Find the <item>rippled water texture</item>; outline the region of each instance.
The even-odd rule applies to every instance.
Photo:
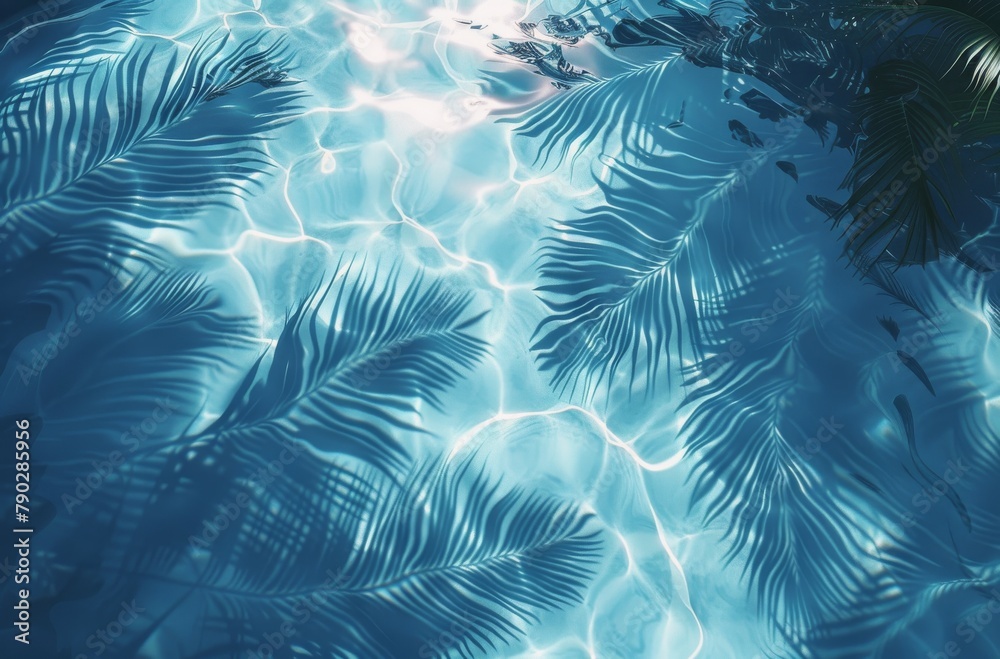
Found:
[[[143,22],[151,32],[187,42],[216,25],[247,35],[263,29],[287,38],[297,58],[294,74],[308,89],[304,114],[267,144],[280,169],[262,192],[246,201],[243,216],[213,217],[177,248],[184,254],[211,257],[239,293],[259,300],[266,334],[282,322],[290,300],[307,292],[336,256],[345,252],[408,269],[424,268],[459,289],[474,291],[478,307],[489,309],[484,336],[492,346],[487,360],[444,402],[443,413],[427,409],[422,426],[438,437],[452,437],[451,456],[476,448],[494,473],[530,489],[548,492],[593,508],[611,533],[607,557],[582,606],[549,616],[502,656],[589,657],[746,656],[766,638],[747,602],[738,564],[723,568],[722,519],[704,527],[699,515],[688,514],[685,481],[690,472],[677,434],[683,421],[670,403],[680,396],[677,376],[646,401],[619,392],[592,406],[555,393],[528,350],[545,310],[537,299],[539,248],[554,224],[601,198],[593,176],[609,178],[609,165],[621,151],[621,135],[612,134],[608,143],[574,144],[565,160],[537,163],[537,144],[514,135],[515,124],[497,121],[564,94],[525,67],[499,58],[487,45],[495,35],[515,37],[526,6],[511,2],[266,3],[253,9],[240,3],[184,3],[158,8]],[[747,158],[747,147],[729,139],[719,98],[732,76],[675,64],[665,64],[660,102],[665,117],[687,103],[688,132],[654,136],[676,162],[671,180],[663,183],[664,204],[687,211],[711,203],[744,222],[747,202],[783,215],[790,193],[770,171],[758,178],[759,193],[724,199],[725,178]],[[573,52],[575,64],[609,77],[633,65],[585,43]],[[838,173],[836,155],[802,166],[822,181],[824,167]],[[568,9],[549,5],[531,8],[533,17]],[[488,26],[472,31],[462,20]],[[414,450],[434,453],[431,442]],[[805,134],[801,150],[814,147]]]
[[[192,202],[189,210],[153,223],[127,222],[132,238],[165,248],[174,262],[199,275],[219,296],[198,322],[231,336],[190,357],[169,323],[156,336],[167,356],[135,368],[161,368],[168,393],[184,367],[199,372],[200,391],[180,398],[190,409],[171,437],[195,437],[185,458],[155,481],[176,494],[175,514],[198,502],[197,480],[230,477],[214,470],[236,447],[200,462],[239,402],[294,389],[290,383],[341,347],[322,346],[326,330],[360,341],[392,324],[388,314],[354,319],[360,298],[337,296],[343,282],[368,281],[372,302],[400,303],[414,278],[467,305],[458,318],[484,314],[440,367],[429,358],[362,377],[363,401],[338,417],[337,392],[247,439],[296,430],[327,413],[348,434],[362,427],[358,462],[380,441],[411,457],[401,479],[429,465],[460,465],[470,458],[500,484],[592,512],[602,547],[576,601],[531,610],[502,643],[463,647],[473,656],[580,658],[694,658],[933,656],[950,642],[970,657],[999,656],[1000,631],[987,623],[969,639],[957,625],[990,603],[996,580],[996,342],[990,279],[946,259],[864,280],[845,260],[842,237],[808,196],[841,199],[852,154],[800,123],[775,124],[739,100],[750,90],[781,96],[750,76],[692,64],[665,47],[609,49],[594,33],[562,49],[570,68],[564,84],[498,52],[496,45],[526,39],[517,22],[578,11],[573,3],[444,0],[268,1],[177,0],[152,2],[120,49],[172,44],[181,57],[224,33],[237,43],[283,44],[289,78],[300,92],[282,125],[260,130],[261,171],[242,177],[238,159],[226,165],[243,192],[219,206]],[[112,412],[91,412],[82,386],[55,397],[43,431],[72,438],[82,425],[97,428]],[[63,449],[46,449],[44,433],[35,450],[54,465],[48,492],[59,520],[104,519],[96,502],[74,512],[64,496],[88,470],[59,472]],[[202,611],[187,603],[164,626],[119,656],[183,657],[185,627]],[[118,514],[165,547],[174,547],[141,514],[163,500],[127,498]],[[334,310],[328,327],[300,324],[301,353],[289,348],[285,333],[314,307]],[[140,602],[176,595],[182,568],[174,566],[160,582],[133,591]],[[48,401],[19,387],[10,366],[5,414]],[[148,89],[179,65],[166,48],[149,60]],[[219,135],[232,127],[225,113],[192,119],[190,130]],[[629,12],[616,4],[593,12],[592,23],[609,29]],[[421,608],[407,576],[384,599]],[[956,463],[973,465],[936,496],[926,490]],[[235,91],[214,99],[220,106],[257,112],[246,93]],[[113,425],[78,439],[81,447],[117,440],[122,430]],[[109,377],[108,393],[123,385],[108,365],[58,371]],[[309,534],[309,521],[290,526],[287,555],[307,563],[294,538]],[[277,656],[347,656],[290,642]],[[65,633],[63,649],[101,656],[82,644],[88,628]],[[438,641],[455,657],[460,651],[444,638],[464,634],[462,611],[454,611],[457,629],[441,629]],[[82,602],[115,580],[66,587]],[[278,519],[295,500],[282,489],[268,506]],[[308,437],[313,457],[336,459],[338,449]],[[390,488],[382,456],[363,475]],[[368,551],[384,537],[364,538],[365,516],[352,549]],[[407,312],[421,323],[442,319],[420,303]],[[134,569],[156,571],[164,554],[150,552]],[[510,593],[532,577],[510,569]],[[395,561],[421,529],[401,534]],[[120,470],[124,490],[145,468]],[[21,356],[44,344],[42,334],[21,344]],[[114,551],[125,566],[135,550],[127,542]],[[44,611],[57,621],[73,617],[68,606]],[[900,306],[902,284],[913,286],[910,309]],[[542,554],[517,558],[517,569],[533,567]],[[184,558],[199,567],[208,556],[192,549]],[[255,560],[236,540],[225,551]],[[649,3],[630,9],[643,16],[662,11]],[[711,3],[736,12],[740,3]]]
[[[444,399],[443,412],[426,409],[421,425],[438,438],[412,448],[429,456],[449,441],[452,457],[474,449],[504,482],[550,493],[595,510],[611,532],[606,559],[582,606],[546,616],[522,641],[496,655],[534,657],[735,656],[758,636],[736,578],[720,575],[716,534],[685,515],[683,450],[676,437],[680,422],[668,405],[630,405],[623,397],[595,408],[556,395],[528,352],[533,332],[546,313],[533,290],[539,285],[538,250],[553,223],[601,197],[593,182],[591,160],[602,151],[592,146],[576,166],[535,166],[535,146],[514,136],[514,124],[497,120],[562,93],[515,63],[500,60],[487,46],[494,32],[514,36],[526,8],[520,3],[267,3],[254,10],[240,3],[203,3],[158,9],[147,19],[150,31],[184,40],[217,24],[247,35],[263,28],[287,38],[296,55],[295,76],[306,82],[305,112],[266,146],[280,169],[262,192],[247,200],[243,217],[211,218],[209,229],[185,238],[182,253],[213,258],[240,293],[260,301],[265,334],[281,324],[290,300],[305,293],[342,252],[411,270],[422,268],[457,289],[474,292],[476,307],[489,310],[483,334],[492,347],[484,363]],[[688,69],[673,82],[690,98],[703,85],[706,105],[719,93],[719,78]],[[583,46],[576,65],[617,73],[624,64]],[[704,126],[695,128],[707,142],[739,159],[743,154]],[[687,168],[673,194],[683,205],[684,180],[696,178],[696,170]],[[699,139],[688,135],[671,148],[691,152]],[[476,32],[455,19],[489,25]]]

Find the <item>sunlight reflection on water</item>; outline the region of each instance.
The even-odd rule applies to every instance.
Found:
[[[405,2],[246,3],[205,1],[176,3],[146,18],[147,30],[189,44],[212,29],[226,28],[241,36],[265,29],[293,45],[299,66],[294,73],[308,91],[302,116],[265,147],[278,166],[275,175],[232,218],[211,217],[207,229],[177,240],[190,257],[221,260],[244,295],[258,299],[263,336],[273,336],[291,302],[313,287],[345,253],[411,271],[422,268],[458,289],[475,291],[478,307],[493,310],[484,325],[494,353],[445,403],[445,414],[427,410],[423,425],[441,439],[410,448],[419,456],[474,448],[503,478],[591,506],[609,529],[608,559],[583,606],[546,617],[508,657],[694,657],[706,646],[708,656],[739,656],[759,642],[759,632],[744,614],[746,604],[737,577],[722,579],[718,540],[724,520],[707,529],[687,513],[683,485],[688,470],[676,435],[681,422],[666,404],[633,416],[628,406],[580,408],[561,401],[532,363],[529,338],[545,311],[535,295],[539,241],[554,223],[598,199],[593,174],[614,168],[614,154],[594,154],[569,171],[538,171],[532,166],[531,147],[514,138],[512,123],[497,123],[497,118],[559,94],[544,78],[497,57],[487,46],[492,35],[517,35],[516,21],[527,15],[522,2]],[[738,163],[746,154],[694,122],[693,137],[676,137],[671,147],[679,155],[699,144],[706,161],[720,154]],[[589,41],[573,51],[574,63],[602,74],[624,65]],[[692,94],[715,100],[720,94],[719,75],[687,69]],[[685,169],[673,194],[693,209],[700,182]],[[473,20],[488,27],[476,31],[454,19]]]

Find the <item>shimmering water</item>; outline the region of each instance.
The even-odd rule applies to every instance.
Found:
[[[943,262],[898,275],[941,313],[905,316],[880,290],[843,266],[842,245],[806,194],[837,199],[852,158],[802,125],[767,122],[738,101],[750,89],[775,91],[748,77],[694,65],[663,49],[607,49],[593,34],[563,50],[570,63],[593,76],[566,90],[490,45],[525,38],[517,23],[579,10],[570,2],[445,1],[267,2],[182,0],[151,3],[126,45],[169,40],[183,54],[212,34],[285,43],[302,96],[294,118],[260,144],[271,164],[252,189],[227,207],[196,208],[177,225],[133,228],[133,235],[160,246],[219,291],[219,310],[249,317],[250,340],[212,348],[228,360],[204,370],[197,408],[181,436],[225,418],[235,388],[257,354],[275,346],[296,306],[326,280],[347,281],[361,268],[439,283],[448,294],[468,295],[470,310],[486,313],[474,332],[487,348],[467,371],[451,365],[457,384],[396,413],[424,433],[386,425],[417,466],[473,458],[506,487],[552,496],[595,515],[604,545],[580,604],[543,612],[520,636],[476,656],[543,657],[785,657],[796,642],[856,604],[893,602],[899,593],[874,589],[897,565],[885,556],[912,543],[935,545],[923,595],[907,594],[903,629],[931,621],[920,637],[896,630],[868,646],[861,631],[824,656],[918,656],[954,639],[953,625],[932,612],[951,584],[991,585],[991,552],[976,545],[968,562],[947,563],[967,547],[958,505],[948,499],[923,512],[895,396],[909,396],[925,461],[938,471],[957,458],[979,465],[958,489],[976,524],[993,525],[989,462],[994,456],[995,337],[984,308],[991,284]],[[615,291],[635,284],[633,276],[652,282],[621,305],[634,322],[592,321],[601,311],[570,313],[567,299],[593,293],[596,309],[616,308]],[[610,233],[581,238],[576,222],[589,209],[607,204],[630,238],[616,251]],[[132,648],[142,656],[181,656],[171,639],[186,622],[163,614],[171,623]],[[902,340],[938,386],[933,395],[892,357]],[[543,345],[554,318],[583,332],[582,344]],[[893,523],[916,508],[928,535],[901,536]],[[903,327],[902,339],[889,341],[875,318],[893,312]],[[597,272],[558,283],[552,253],[568,265]],[[755,149],[732,137],[736,117],[762,140]],[[981,635],[968,656],[987,656],[996,630]],[[622,13],[595,12],[593,22],[610,28]],[[74,418],[52,413],[51,427],[72,429]],[[605,238],[606,263],[584,248]],[[974,592],[954,606],[965,612],[980,602]],[[592,368],[559,370],[574,355]],[[970,364],[961,378],[948,369],[958,359]],[[774,164],[794,162],[797,182]],[[732,378],[717,380],[712,359]],[[164,595],[147,585],[138,598]],[[162,57],[150,77],[170,69]],[[556,119],[567,122],[562,135],[550,127]],[[342,331],[347,311],[330,324]],[[77,652],[79,638],[62,644]]]
[[[223,26],[239,34],[264,30],[287,39],[297,56],[294,74],[308,89],[303,115],[266,145],[279,168],[264,190],[246,201],[242,214],[210,217],[176,249],[205,259],[238,294],[259,301],[264,336],[276,333],[290,301],[306,293],[339,254],[351,253],[412,271],[421,267],[456,289],[475,292],[475,306],[490,310],[483,333],[492,347],[486,361],[444,400],[443,411],[426,410],[421,423],[435,438],[410,448],[419,456],[447,450],[456,457],[475,448],[503,482],[550,493],[595,510],[611,532],[607,556],[582,606],[547,616],[517,644],[497,654],[514,657],[737,656],[760,635],[745,608],[735,569],[728,579],[719,572],[716,533],[685,519],[683,450],[677,438],[679,422],[670,410],[631,409],[623,401],[593,409],[556,396],[529,354],[530,337],[545,313],[537,298],[539,245],[554,223],[599,198],[587,159],[574,168],[535,167],[534,146],[514,136],[514,125],[497,120],[562,93],[526,68],[500,58],[487,46],[494,34],[514,36],[527,8],[521,3],[389,2],[270,3],[185,2],[158,8],[141,22],[152,32],[188,43],[207,30]],[[609,75],[627,65],[585,44],[575,63]],[[705,85],[705,101],[718,95],[719,79],[688,70],[692,85]],[[695,126],[705,139],[739,158],[742,154],[713,133],[714,125]],[[676,107],[696,90],[679,80]],[[674,148],[688,150],[698,140],[687,136]],[[471,30],[459,20],[488,25],[482,31]],[[531,8],[543,16],[562,7]]]
[[[499,57],[488,45],[495,36],[518,38],[517,21],[570,9],[557,3],[526,7],[520,2],[387,2],[196,2],[159,6],[140,22],[151,32],[187,44],[216,27],[247,35],[262,31],[287,39],[295,55],[294,73],[308,91],[301,116],[266,145],[279,168],[261,193],[247,199],[241,213],[209,217],[175,249],[203,260],[239,296],[258,300],[264,336],[278,332],[290,301],[307,293],[337,256],[347,253],[413,270],[421,268],[458,290],[475,292],[475,306],[490,310],[483,333],[492,347],[486,361],[444,400],[443,411],[426,410],[420,424],[436,437],[410,449],[429,457],[443,448],[454,458],[475,448],[504,482],[555,495],[594,510],[611,533],[607,556],[582,606],[548,616],[502,656],[520,657],[751,656],[746,649],[762,643],[762,631],[747,610],[737,566],[722,569],[718,529],[704,528],[686,509],[684,450],[677,436],[681,421],[669,406],[627,401],[619,396],[596,406],[581,406],[554,392],[530,355],[531,336],[546,313],[537,297],[539,246],[554,224],[601,198],[593,177],[609,175],[596,156],[616,157],[613,141],[606,153],[598,144],[575,146],[575,167],[537,164],[537,145],[515,135],[515,123],[502,120],[564,94],[524,66]],[[683,160],[669,203],[691,208],[715,183],[699,181],[699,159],[742,161],[747,149],[725,138],[724,118],[703,115],[690,118],[690,132],[661,145]],[[682,66],[668,69],[671,91],[664,95],[664,115],[687,103],[689,117],[715,104],[729,77]],[[636,65],[585,42],[573,52],[575,65],[609,77]],[[475,31],[460,20],[486,26]]]

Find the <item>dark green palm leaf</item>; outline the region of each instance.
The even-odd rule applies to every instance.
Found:
[[[854,216],[845,231],[847,248],[855,258],[872,255],[877,259],[883,252],[898,263],[925,263],[936,259],[941,252],[954,252],[957,248],[957,225],[952,208],[956,192],[958,161],[951,131],[957,123],[950,101],[933,74],[925,67],[903,61],[891,61],[872,70],[869,92],[858,101],[858,110],[865,137],[842,187],[851,189],[851,196],[835,219],[839,221],[851,212]]]
[[[927,38],[928,63],[944,73],[953,70],[961,73],[969,91],[976,95],[972,108],[989,110],[1000,88],[1000,6],[990,0],[927,0],[906,12],[913,17],[894,27],[898,38],[918,36]]]

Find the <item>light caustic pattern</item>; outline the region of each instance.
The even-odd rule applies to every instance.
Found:
[[[143,29],[187,46],[209,30],[222,28],[239,36],[263,30],[287,40],[297,56],[294,74],[307,92],[300,117],[264,146],[277,168],[260,192],[240,203],[232,217],[196,234],[156,236],[185,256],[213,262],[234,293],[256,299],[263,337],[274,336],[289,305],[324,277],[343,254],[414,271],[418,268],[458,289],[475,291],[480,308],[489,309],[485,330],[492,354],[468,381],[444,400],[444,414],[426,409],[422,424],[445,444],[412,448],[415,455],[447,451],[452,459],[473,450],[508,481],[577,501],[594,510],[609,530],[609,557],[581,607],[545,618],[509,656],[564,657],[705,656],[711,635],[711,656],[744,652],[759,632],[746,626],[737,576],[721,580],[717,528],[705,530],[688,514],[683,482],[688,474],[672,404],[637,424],[629,407],[578,407],[560,399],[537,370],[527,347],[544,310],[536,295],[539,240],[554,223],[596,199],[597,191],[589,166],[585,176],[534,170],[511,125],[497,120],[560,93],[544,79],[497,58],[487,45],[493,35],[514,36],[517,20],[573,9],[510,2],[350,1],[260,3],[236,2],[181,2],[157,9],[143,21]],[[615,59],[590,41],[573,51],[578,65],[593,66],[597,58]],[[708,603],[713,607],[714,631],[703,620]],[[712,592],[699,593],[699,584],[711,583]]]

